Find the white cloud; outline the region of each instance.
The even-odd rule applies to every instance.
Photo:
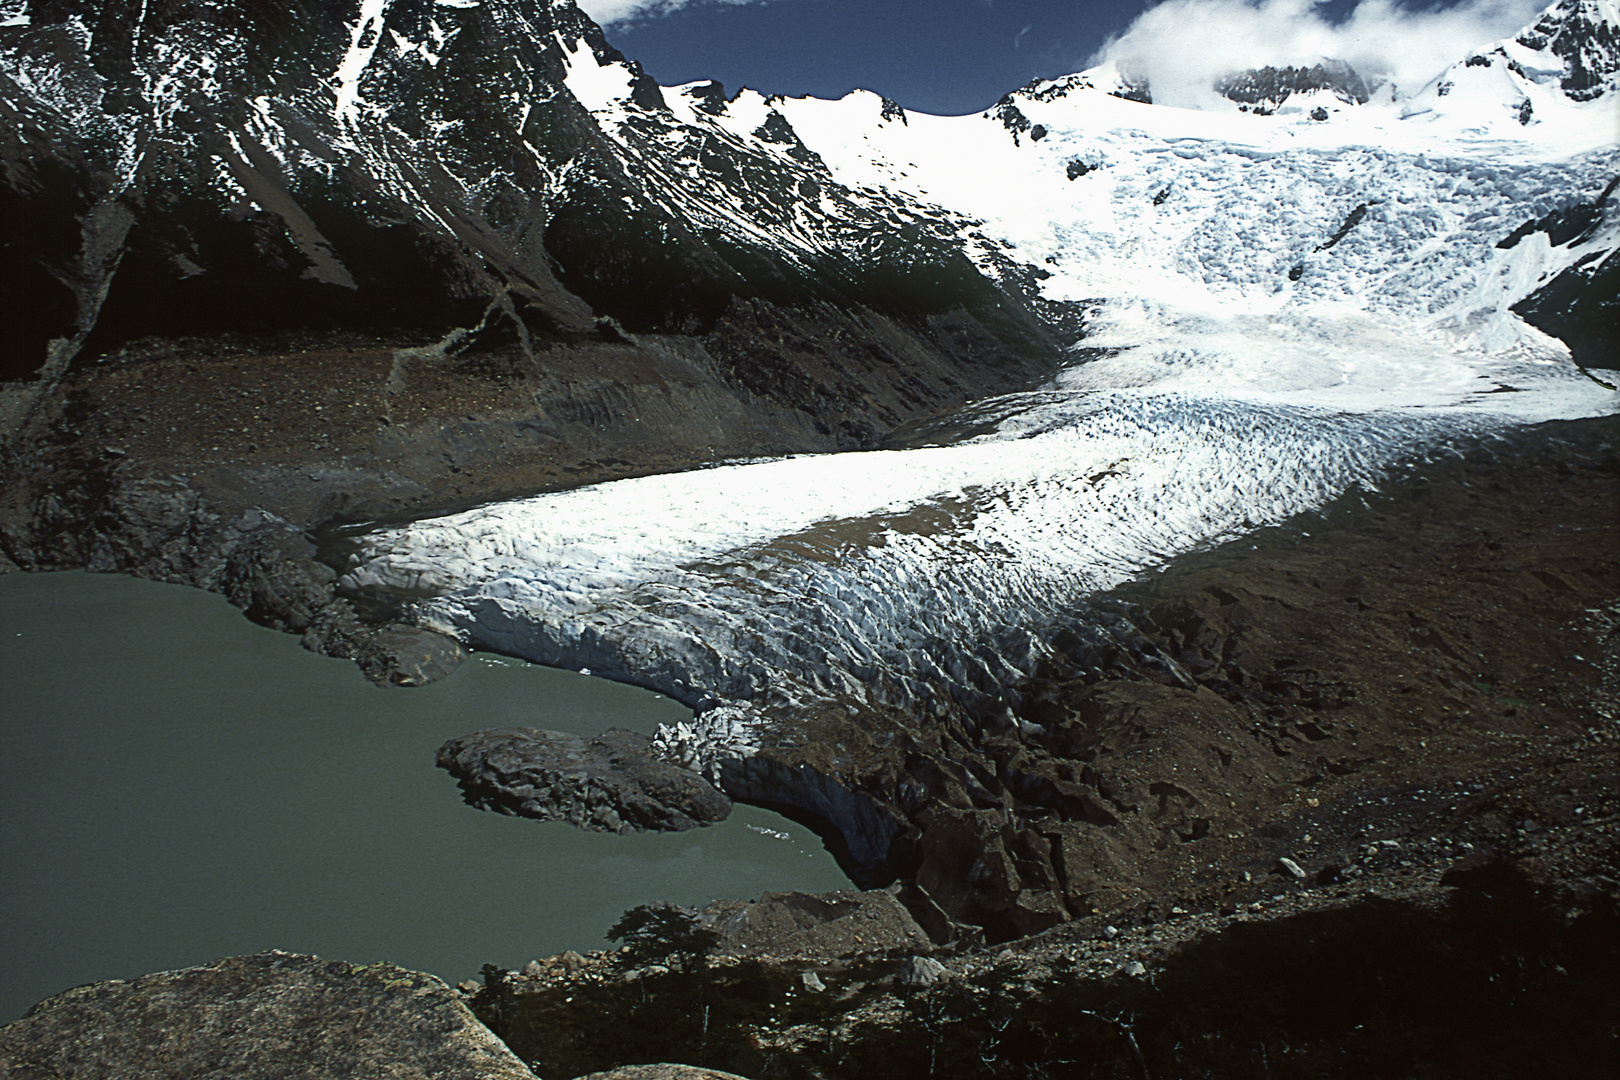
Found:
[[[602,26],[633,21],[639,18],[663,15],[697,2],[737,5],[764,1],[762,0],[577,0],[578,6]]]
[[[1318,0],[1166,0],[1144,12],[1126,31],[1103,46],[1090,62],[1115,61],[1123,70],[1148,79],[1155,102],[1186,107],[1209,103],[1211,82],[1225,74],[1261,66],[1309,65],[1324,57],[1345,60],[1370,80],[1375,75],[1393,83],[1398,93],[1409,94],[1476,47],[1513,34],[1535,19],[1547,0],[1465,0],[1449,8],[1416,11],[1393,0],[1363,0],[1342,22],[1335,23],[1321,15]]]

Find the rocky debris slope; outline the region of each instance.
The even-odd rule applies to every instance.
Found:
[[[781,1077],[1065,1075],[1063,1065],[1086,1060],[1098,1075],[1245,1075],[1265,1060],[1290,1062],[1300,1075],[1326,1075],[1350,1062],[1358,1075],[1376,1074],[1380,1061],[1442,1077],[1531,1075],[1553,1059],[1566,1076],[1605,1076],[1620,1010],[1611,970],[1620,960],[1620,735],[1611,728],[1514,742],[1458,780],[1375,788],[1291,807],[1209,861],[1207,882],[1163,879],[1127,907],[1002,944],[929,950],[895,939],[885,949],[834,955],[794,949],[800,933],[792,920],[776,923],[781,939],[754,940],[747,952],[721,947],[699,971],[624,970],[612,952],[555,959],[480,987],[462,984],[472,1003],[542,1075],[565,1075],[637,1055]],[[641,1022],[625,1040],[625,1017]]]
[[[696,773],[652,757],[650,737],[616,727],[589,738],[567,733],[524,728],[483,731],[449,741],[437,753],[437,764],[457,778],[470,805],[536,819],[565,821],[583,829],[606,832],[681,831],[727,818],[732,802]]]
[[[720,935],[713,949],[719,955],[812,962],[872,953],[930,951],[930,940],[892,890],[844,891],[820,894],[792,893],[765,893],[756,901],[718,900],[699,912],[699,922]]]
[[[578,1078],[576,1080],[748,1080],[736,1074],[688,1065],[661,1063],[657,1064],[624,1066]]]
[[[0,1075],[13,1080],[56,1077],[90,1080],[162,1075],[179,1080],[226,1076],[245,1079],[289,1076],[456,1080],[533,1080],[533,1073],[484,1027],[440,979],[383,963],[359,966],[280,951],[220,960],[210,965],[79,987],[39,1003],[22,1019],[0,1028]]]
[[[1006,940],[1132,904],[1171,886],[1196,887],[1260,825],[1311,804],[1407,783],[1459,780],[1519,752],[1527,739],[1611,729],[1607,668],[1620,642],[1612,630],[1620,567],[1593,554],[1620,546],[1614,509],[1620,502],[1615,419],[1555,425],[1480,446],[1461,460],[1424,462],[1382,493],[1359,492],[1325,511],[1182,560],[1096,603],[1128,628],[1115,635],[1059,637],[1060,655],[989,706],[919,720],[898,710],[804,709],[754,769],[782,779],[774,788],[752,787],[747,798],[821,814],[862,851],[867,883],[881,884],[884,871],[911,884],[903,898],[937,941],[963,934]],[[847,792],[837,803],[818,795],[811,776]]]

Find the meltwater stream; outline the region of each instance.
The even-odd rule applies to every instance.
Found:
[[[742,804],[720,825],[676,835],[605,835],[479,811],[464,805],[452,780],[432,763],[443,740],[488,726],[531,725],[590,734],[615,724],[645,731],[690,714],[667,697],[602,680],[480,655],[442,683],[407,691],[367,685],[352,665],[303,652],[295,638],[252,625],[218,596],[121,576],[0,574],[0,972],[0,1024],[16,1018],[34,1002],[77,984],[202,963],[227,955],[277,948],[358,962],[387,960],[459,981],[488,961],[512,967],[559,951],[603,947],[603,932],[625,908],[660,899],[689,904],[782,889],[827,890],[849,885],[815,836],[800,826]]]

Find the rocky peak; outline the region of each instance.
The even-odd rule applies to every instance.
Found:
[[[703,82],[686,87],[683,92],[693,103],[693,107],[702,112],[711,115],[718,115],[724,112],[728,101],[723,84],[718,81]]]
[[[1243,110],[1266,114],[1273,112],[1293,94],[1319,90],[1329,91],[1345,103],[1364,104],[1371,98],[1369,88],[1363,79],[1347,62],[1333,59],[1324,59],[1311,66],[1264,67],[1231,74],[1218,80],[1213,88],[1222,96],[1238,103]]]
[[[1595,100],[1607,92],[1615,92],[1620,79],[1620,9],[1610,0],[1559,0],[1516,37],[1516,43],[1528,49],[1558,57],[1564,64],[1564,73],[1559,83],[1565,94],[1575,101]]]

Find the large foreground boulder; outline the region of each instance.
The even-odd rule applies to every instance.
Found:
[[[696,773],[652,757],[650,737],[618,727],[589,738],[561,732],[525,728],[491,729],[451,740],[438,751],[437,764],[458,778],[468,802],[481,807],[542,820],[563,820],[585,830],[624,833],[644,831],[681,831],[726,819],[732,801]]]
[[[20,1020],[0,1028],[0,1076],[11,1080],[163,1077],[167,1080],[227,1077],[237,1080],[286,1077],[409,1080],[533,1080],[533,1073],[484,1026],[440,979],[384,963],[358,965],[277,951],[223,959],[208,965],[83,986],[45,1000]]]

